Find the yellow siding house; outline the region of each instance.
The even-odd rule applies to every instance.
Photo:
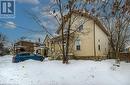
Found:
[[[109,34],[107,30],[106,29],[97,18],[89,15],[88,13],[79,11],[73,11],[73,15],[72,18],[73,24],[71,26],[71,34],[70,41],[69,52],[70,58],[83,59],[93,59],[106,58],[108,54],[109,46],[109,42],[108,37],[109,39]],[[49,48],[49,52],[50,56],[52,55],[56,57],[62,55],[61,38],[61,29],[59,28],[56,33],[60,35],[52,38],[51,38],[47,35],[44,41],[45,46],[48,48]]]

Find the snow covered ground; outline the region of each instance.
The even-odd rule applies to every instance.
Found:
[[[24,62],[16,63],[12,63],[12,56],[8,55],[9,56],[0,57],[0,85],[130,85],[130,63],[121,62],[121,63],[120,67],[113,66],[114,62],[114,60],[109,60],[99,61],[81,60],[72,60],[71,59],[70,64],[66,65],[67,64],[62,64],[61,61],[47,61],[47,60],[42,62],[30,60]]]

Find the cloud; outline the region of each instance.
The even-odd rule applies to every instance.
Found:
[[[41,34],[35,34],[34,36],[34,40],[38,42],[39,38],[41,42],[43,42],[45,35]]]
[[[33,42],[38,42],[40,38],[41,43],[42,41],[43,43],[44,37],[47,35],[43,33],[39,33],[31,34],[33,33],[29,33],[25,35],[23,35],[27,38],[23,40],[31,41],[30,40]]]
[[[16,0],[17,2],[22,3],[34,4],[35,5],[39,4],[41,2],[38,0]]]
[[[58,1],[55,0],[51,0],[49,1],[54,4]]]
[[[31,10],[35,12],[39,12],[40,11],[40,7],[38,6],[36,6],[31,9]]]
[[[50,10],[48,6],[38,6],[40,5],[37,6],[32,8],[32,10],[35,14],[36,12],[36,14],[39,18],[41,22],[40,24],[46,27],[45,29],[41,29],[45,32],[43,33],[47,33],[47,31],[53,35],[56,31],[56,30],[58,27],[58,23],[54,16],[60,17],[60,14],[57,10],[54,14],[53,11]]]
[[[9,21],[5,23],[4,26],[5,28],[9,28],[12,29],[16,28],[16,24],[13,22]]]

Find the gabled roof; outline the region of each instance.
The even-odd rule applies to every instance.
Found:
[[[63,36],[59,35],[57,36],[56,36],[52,38],[51,37],[51,41],[59,41],[63,38],[61,37]],[[70,38],[73,38],[74,36],[74,32],[70,33]],[[65,35],[64,33],[64,39],[68,38],[67,37],[66,33]]]
[[[26,43],[34,44],[34,42],[22,40],[18,41],[14,44],[17,44],[21,42]]]
[[[78,10],[74,10],[73,12],[73,16],[75,14],[83,17],[88,18],[96,22],[94,23],[99,26],[102,31],[107,35],[109,36],[109,33],[103,25],[99,20],[98,18],[90,15],[89,13],[80,11]],[[67,22],[68,18],[69,15],[65,15],[64,17],[66,21],[64,22]],[[59,33],[61,29],[61,28],[60,26],[56,32],[58,35]]]
[[[46,35],[44,40],[43,43],[45,43],[46,39],[52,39],[48,36],[50,35]]]

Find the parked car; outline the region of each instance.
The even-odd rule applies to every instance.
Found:
[[[25,52],[23,53],[19,53],[15,56],[12,58],[12,62],[15,63],[20,62],[31,59],[33,60],[42,61],[44,60],[44,57],[40,55],[29,53]]]

